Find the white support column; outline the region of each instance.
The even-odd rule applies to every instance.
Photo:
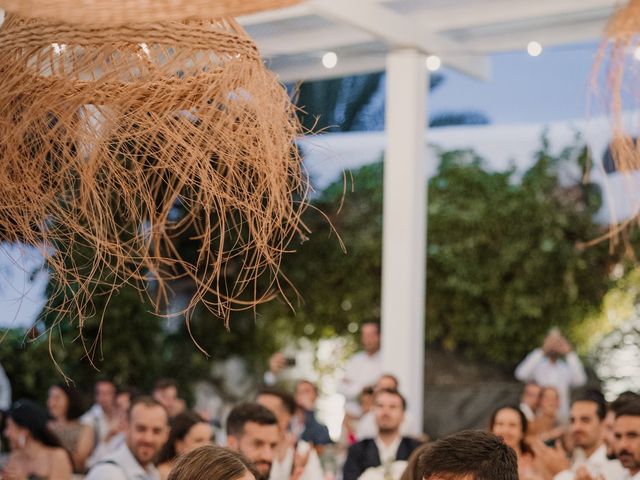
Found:
[[[384,163],[383,250],[382,283],[382,351],[385,372],[393,373],[399,378],[401,391],[406,395],[409,409],[421,429],[423,420],[425,297],[426,273],[426,201],[425,150],[426,106],[428,87],[428,74],[425,62],[426,56],[414,49],[401,49],[388,53],[386,69],[386,123],[387,145]]]

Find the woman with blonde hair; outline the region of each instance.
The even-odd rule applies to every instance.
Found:
[[[220,446],[207,445],[188,452],[179,457],[169,475],[167,480],[256,480],[258,475],[252,463],[241,454]]]

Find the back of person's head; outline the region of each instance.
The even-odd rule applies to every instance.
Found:
[[[426,443],[416,448],[411,454],[408,460],[407,465],[400,479],[401,480],[422,480],[421,473],[419,467],[419,460],[421,455],[429,448],[432,444]]]
[[[170,422],[170,433],[167,442],[162,449],[158,458],[157,463],[164,463],[172,460],[177,457],[176,444],[179,440],[183,440],[188,435],[191,428],[199,423],[205,423],[204,419],[201,416],[194,412],[184,412],[174,417]]]
[[[578,402],[593,402],[596,406],[596,412],[598,417],[601,421],[605,418],[607,411],[607,403],[604,396],[600,390],[594,389],[588,389],[578,396],[573,400],[572,405]]]
[[[516,453],[496,436],[484,431],[463,431],[444,438],[430,445],[419,458],[418,463],[419,478],[426,480],[518,480],[518,467]]]
[[[49,429],[48,424],[49,417],[45,409],[33,401],[26,399],[22,399],[13,403],[11,407],[6,414],[16,425],[27,430],[33,439],[46,446],[56,448],[61,448],[62,446],[57,436]]]
[[[241,437],[244,432],[245,425],[251,422],[260,425],[277,425],[277,420],[273,412],[263,406],[256,403],[244,403],[236,406],[231,410],[227,419],[226,429],[229,436]]]
[[[241,454],[223,447],[210,445],[197,448],[179,457],[175,465],[166,480],[237,480],[244,479],[249,472],[254,480],[257,478],[257,473],[252,463]]]
[[[281,402],[282,406],[287,414],[294,415],[296,408],[296,404],[295,399],[293,395],[287,391],[277,387],[264,387],[259,390],[256,398],[263,396],[270,396],[277,397]]]

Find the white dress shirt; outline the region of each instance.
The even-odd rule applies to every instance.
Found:
[[[558,473],[553,480],[574,480],[577,469],[583,466],[587,469],[593,478],[601,477],[605,480],[614,480],[623,479],[625,475],[625,470],[621,463],[617,460],[609,460],[606,455],[606,446],[602,444],[587,458],[584,451],[580,448],[576,448],[573,455],[573,460],[571,469]]]
[[[126,444],[125,444],[92,468],[84,480],[160,480],[160,476],[158,471],[152,463],[145,469],[140,465],[131,452]]]
[[[572,352],[566,355],[565,359],[560,358],[553,362],[546,356],[540,347],[531,352],[527,356],[517,367],[515,373],[516,378],[524,383],[534,381],[541,386],[551,386],[556,388],[558,392],[560,400],[560,405],[559,416],[561,421],[566,421],[569,416],[570,388],[575,387],[579,387],[585,384],[587,379],[584,368],[576,353]]]
[[[374,385],[382,375],[382,357],[380,351],[370,355],[363,351],[354,355],[346,364],[344,377],[338,388],[339,393],[344,395],[347,402],[345,408],[348,414],[357,416],[361,414],[360,407],[357,400],[363,388]]]
[[[402,440],[402,436],[398,435],[395,440],[388,445],[386,444],[377,436],[374,439],[374,441],[378,450],[381,465],[389,464],[393,463],[396,459],[398,449]]]

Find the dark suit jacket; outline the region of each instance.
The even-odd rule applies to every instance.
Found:
[[[305,423],[304,430],[301,435],[300,438],[305,441],[317,445],[324,445],[332,443],[329,433],[328,428],[317,420],[313,412],[305,412]]]
[[[343,469],[343,480],[355,480],[367,469],[371,467],[376,467],[381,465],[378,449],[373,438],[369,438],[356,443],[349,448],[347,459]],[[417,440],[409,437],[403,437],[398,448],[396,456],[396,460],[407,460],[412,452],[422,443]]]

